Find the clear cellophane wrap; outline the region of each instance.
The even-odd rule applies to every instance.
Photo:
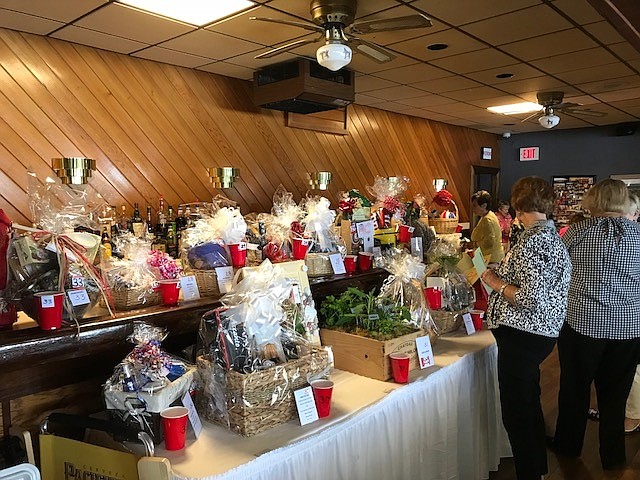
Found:
[[[372,186],[367,186],[367,192],[375,198],[372,211],[380,212],[376,216],[379,229],[387,228],[391,225],[386,222],[384,213],[387,213],[389,217],[401,221],[404,214],[404,207],[403,198],[410,181],[408,177],[384,177],[376,176]]]
[[[394,304],[404,306],[409,309],[413,326],[428,331],[438,333],[429,311],[424,294],[424,282],[426,267],[419,259],[402,250],[394,249],[387,254],[383,256],[382,265],[390,274],[381,287],[379,298],[389,298]]]
[[[265,225],[265,235],[267,243],[264,248],[264,255],[274,263],[291,260],[291,248],[290,244],[292,223],[300,222],[304,215],[304,210],[294,201],[292,193],[288,191],[280,184],[273,195],[273,205],[271,210],[271,214],[258,214],[258,220]]]

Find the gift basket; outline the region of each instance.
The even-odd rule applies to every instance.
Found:
[[[177,403],[194,389],[196,378],[196,367],[163,351],[160,346],[167,333],[165,329],[140,322],[134,322],[133,332],[128,339],[136,345],[131,353],[119,364],[115,367],[113,374],[105,383],[103,393],[107,409],[113,417],[128,425],[132,425],[150,434],[157,445],[163,439],[159,412]]]
[[[434,227],[437,234],[448,234],[455,233],[458,225],[459,211],[457,206],[453,199],[452,194],[445,189],[441,189],[434,197],[431,206],[436,206],[436,208],[430,211],[429,220],[429,225]]]
[[[39,293],[48,292],[52,294],[64,293],[64,318],[73,321],[80,319],[95,306],[101,297],[109,307],[110,294],[101,273],[94,264],[100,247],[99,224],[100,213],[107,208],[106,202],[97,194],[87,190],[84,186],[67,186],[49,179],[41,186],[33,174],[29,179],[30,207],[37,229],[14,224],[14,229],[23,233],[14,237],[8,247],[7,262],[12,280],[3,294],[6,298],[19,301],[24,311],[33,318],[39,321],[38,309]]]
[[[332,265],[330,259],[331,254],[339,252],[344,256],[346,252],[343,241],[336,235],[333,226],[336,215],[335,211],[330,208],[330,202],[327,198],[318,196],[304,198],[302,205],[306,214],[301,222],[304,226],[304,236],[312,240],[312,245],[309,249],[306,255],[305,260],[308,270],[309,277],[319,276],[332,275],[333,271]]]
[[[11,240],[12,224],[11,220],[1,208],[0,210],[0,329],[9,329],[17,320],[17,311],[16,300],[10,297],[11,291],[5,291],[9,279],[8,258],[9,245]]]
[[[308,238],[304,237],[304,231],[299,228],[300,222],[304,215],[304,211],[293,199],[293,194],[289,192],[280,184],[273,195],[273,206],[270,214],[261,214],[257,217],[264,226],[265,233],[264,235],[266,242],[263,248],[263,258],[267,258],[273,263],[278,263],[291,260],[293,258],[292,251],[292,240],[295,239],[308,242]],[[304,247],[308,247],[307,243]]]
[[[357,234],[357,223],[371,220],[371,201],[357,190],[352,189],[347,192],[341,192],[338,199],[338,209],[339,213],[336,219],[336,223],[339,229],[339,235],[345,245],[347,254],[356,254],[362,251],[363,241]]]
[[[130,310],[159,304],[161,300],[160,294],[157,289],[157,282],[161,280],[177,279],[183,271],[167,253],[151,249],[151,242],[138,238],[131,234],[121,236],[115,241],[123,255],[122,259],[112,258],[103,268],[103,275],[110,289],[115,308],[119,310]]]
[[[431,274],[426,280],[427,286],[425,293],[429,301],[432,318],[437,327],[440,334],[456,331],[463,323],[462,315],[472,309],[475,301],[475,293],[465,276],[455,268],[462,256],[459,246],[453,243],[437,237],[433,242],[428,252],[429,261],[433,266]]]
[[[207,419],[220,424],[244,436],[254,435],[287,421],[297,415],[292,391],[307,385],[312,380],[328,373],[328,352],[311,344],[299,333],[304,326],[297,325],[301,318],[292,307],[307,308],[295,295],[292,282],[277,265],[266,260],[260,267],[250,269],[232,291],[221,299],[223,306],[204,315],[200,326],[200,345],[202,354],[197,359],[204,390],[199,406]]]
[[[233,207],[226,206],[215,208],[207,215],[196,221],[194,227],[184,230],[182,234],[182,253],[183,263],[188,274],[195,276],[199,291],[201,296],[220,296],[220,291],[216,269],[222,267],[234,266],[239,267],[244,266],[246,259],[246,247],[245,238],[247,230],[247,225],[239,210]]]
[[[404,194],[408,187],[409,181],[408,177],[382,177],[376,176],[373,185],[367,187],[367,191],[376,199],[372,208],[372,212],[376,230],[374,236],[376,243],[385,248],[391,248],[395,246],[397,238],[396,225],[401,224],[404,215],[405,207],[403,200]]]

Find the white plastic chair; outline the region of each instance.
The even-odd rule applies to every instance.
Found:
[[[34,465],[27,463],[8,468],[0,471],[0,480],[40,480],[41,476],[39,471]]]

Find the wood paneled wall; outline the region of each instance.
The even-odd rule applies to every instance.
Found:
[[[497,135],[356,105],[349,109],[349,135],[341,136],[285,127],[282,112],[258,109],[252,105],[251,83],[194,70],[143,60],[53,39],[0,29],[0,205],[15,222],[30,222],[27,170],[34,171],[40,181],[53,174],[50,166],[52,157],[81,156],[97,159],[98,170],[89,184],[114,205],[139,203],[143,211],[148,204],[155,208],[160,194],[171,204],[211,199],[214,194],[206,172],[209,166],[239,166],[241,178],[223,194],[240,203],[243,213],[270,210],[272,194],[281,183],[299,200],[306,192],[306,171],[330,170],[335,174],[327,195],[334,203],[340,191],[354,187],[362,191],[373,183],[374,175],[389,176],[405,175],[411,178],[410,195],[421,192],[429,199],[433,196],[432,178],[448,178],[463,219],[467,221],[472,164],[499,166]],[[489,162],[480,160],[481,146],[493,146],[494,159]]]

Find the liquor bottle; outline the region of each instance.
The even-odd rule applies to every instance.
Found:
[[[119,250],[115,241],[120,234],[119,230],[119,226],[116,224],[111,226],[111,237],[110,241],[111,244],[112,256],[121,259],[125,256],[119,251]]]
[[[185,228],[189,228],[193,227],[193,221],[191,209],[189,205],[187,205],[185,209]]]
[[[155,237],[154,230],[152,222],[152,216],[151,207],[147,205],[146,218],[146,228],[145,235],[147,240],[153,241]]]
[[[134,203],[134,211],[133,215],[131,219],[131,228],[134,235],[139,238],[144,238],[144,221],[140,215],[138,203]]]
[[[106,261],[112,257],[112,246],[108,231],[106,225],[103,229],[101,243],[102,261]]]
[[[176,226],[176,220],[174,215],[172,206],[168,206],[168,213],[166,221],[166,227],[167,253],[176,259],[178,255],[177,229]]]
[[[159,207],[157,212],[156,227],[156,235],[158,235],[158,231],[162,225],[163,228],[166,224],[166,218],[164,198],[161,195],[159,198]],[[164,232],[161,234],[164,235]]]

